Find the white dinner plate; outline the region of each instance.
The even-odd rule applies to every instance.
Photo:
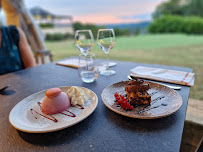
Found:
[[[12,126],[17,129],[24,132],[35,133],[42,133],[51,132],[63,129],[71,126],[78,123],[86,118],[94,111],[97,106],[98,102],[98,98],[96,94],[92,91],[86,88],[80,87],[80,88],[84,90],[85,93],[88,97],[88,99],[84,106],[83,105],[84,109],[80,109],[79,107],[75,107],[71,106],[68,110],[76,115],[76,117],[71,117],[58,113],[60,114],[55,114],[51,115],[54,116],[58,121],[59,122],[55,122],[44,117],[30,110],[30,109],[34,109],[37,113],[43,114],[40,110],[40,108],[38,104],[38,102],[42,102],[45,96],[46,90],[41,91],[31,95],[19,102],[11,111],[9,116],[9,120]],[[71,86],[67,86],[65,87],[59,87],[63,92],[67,92],[67,91],[70,87]],[[62,113],[71,114],[66,111]],[[45,115],[50,118],[52,118],[48,115]]]

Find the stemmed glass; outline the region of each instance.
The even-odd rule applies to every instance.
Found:
[[[96,58],[94,54],[89,53],[92,49],[94,47],[95,41],[94,43],[94,38],[92,33],[91,30],[77,30],[75,33],[75,40],[74,42],[76,47],[82,54],[79,55],[78,66],[78,71],[81,78],[83,82],[88,83],[90,83],[96,80],[98,76],[96,64]]]
[[[75,33],[75,40],[74,42],[77,49],[78,47],[78,49],[84,56],[88,56],[86,55],[91,51],[94,46],[94,38],[92,33],[91,30],[77,30]]]
[[[106,55],[107,60],[106,69],[102,71],[100,71],[100,74],[106,76],[108,76],[112,75],[116,73],[114,70],[110,70],[109,67],[109,55],[108,55],[110,50],[114,47],[116,43],[114,30],[112,29],[99,29],[97,36],[97,43],[99,47],[103,50]]]

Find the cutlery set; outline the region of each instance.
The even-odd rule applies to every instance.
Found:
[[[180,87],[168,85],[161,83],[155,82],[157,83],[165,86],[171,88],[175,90],[180,90],[182,88]],[[132,80],[136,78],[134,77],[129,75],[127,76],[129,80]]]

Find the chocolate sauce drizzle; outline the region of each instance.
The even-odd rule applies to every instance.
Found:
[[[51,115],[45,115],[38,112],[33,109],[30,109],[30,110],[33,116],[34,114],[33,112],[34,112],[39,115],[56,123],[57,122],[59,121],[55,118],[55,117],[50,114]],[[73,113],[67,110],[64,111],[68,111],[66,112],[71,113],[69,114],[63,112],[59,113],[70,117],[75,117],[77,116]],[[79,109],[83,109],[85,108],[80,105],[76,105],[78,106],[74,106]],[[37,103],[40,108],[41,108],[41,103],[39,102]],[[37,118],[38,117],[34,116],[35,118],[36,120]],[[51,117],[48,117],[49,116]]]

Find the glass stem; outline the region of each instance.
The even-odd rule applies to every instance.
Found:
[[[109,70],[109,56],[110,55],[106,54],[107,63],[106,66],[106,70]]]
[[[85,56],[85,58],[86,70],[88,70],[88,63],[87,56]]]

